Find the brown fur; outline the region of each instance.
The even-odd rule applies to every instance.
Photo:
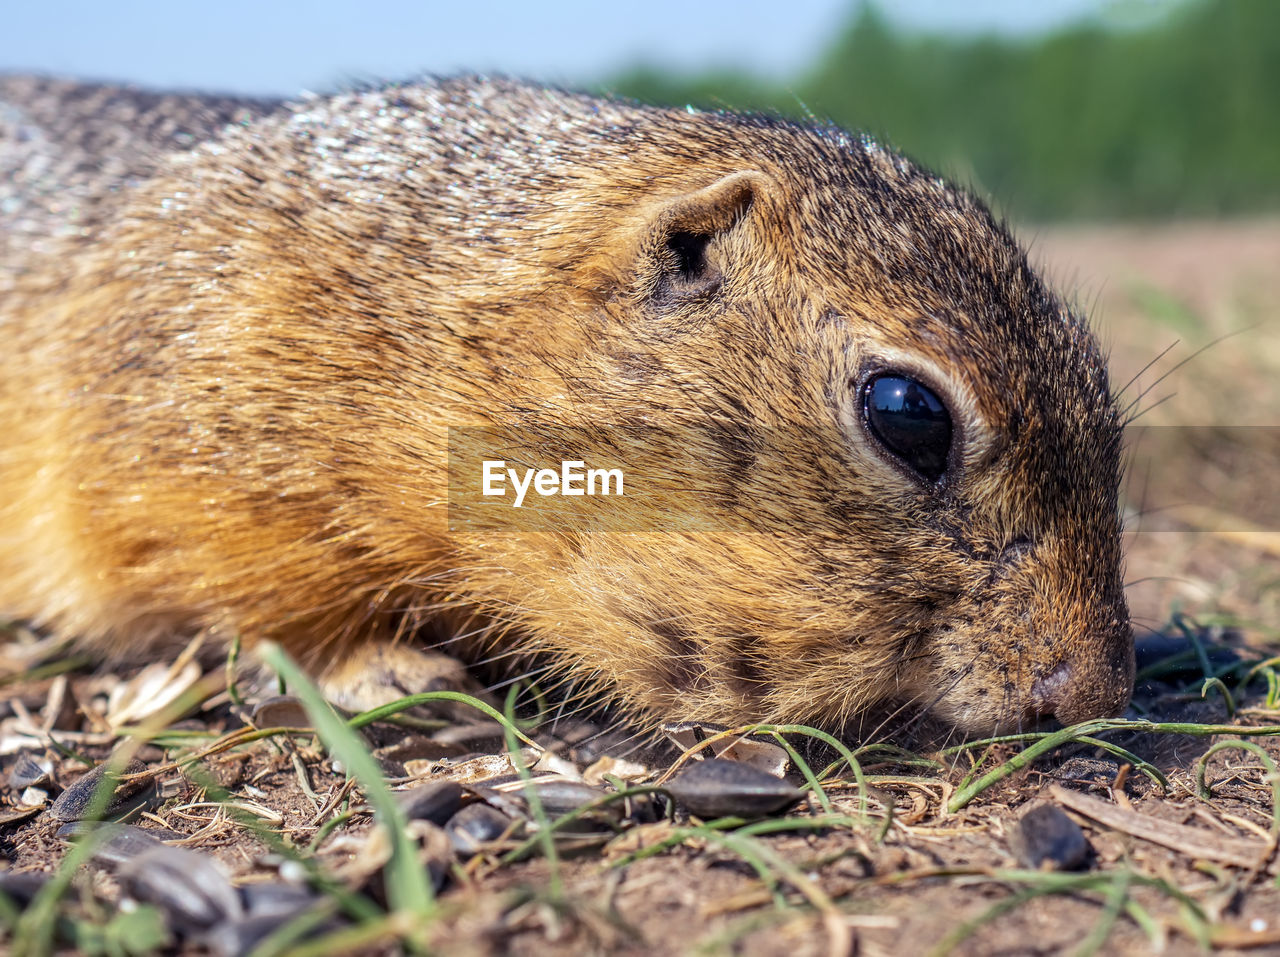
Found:
[[[18,79],[0,82],[18,212],[3,220],[9,243],[0,302],[0,609],[108,649],[201,632],[276,640],[331,679],[366,649],[428,627],[432,636],[479,632],[458,647],[474,658],[497,646],[549,654],[579,686],[596,688],[649,715],[840,722],[884,701],[916,702],[966,730],[1014,726],[1041,712],[1069,721],[1116,712],[1128,700],[1133,648],[1120,578],[1118,422],[1101,355],[1085,327],[1040,283],[1014,241],[977,201],[885,148],[837,130],[756,118],[646,108],[521,85],[466,78],[278,105],[154,97],[97,146],[81,131],[103,112],[77,106],[102,90]],[[673,480],[662,496],[637,503],[629,533],[449,532],[447,428],[534,422],[568,428],[642,422],[656,444],[690,450],[712,465],[727,526],[705,532],[664,530],[664,516],[708,506]],[[947,399],[962,451],[940,487],[930,490],[877,449],[857,414],[857,383],[872,366],[909,372]],[[682,282],[669,243],[676,232],[704,239],[707,269],[700,285]],[[172,115],[189,137],[127,135],[147,117]],[[15,147],[19,125],[48,133],[41,166]],[[48,200],[80,169],[75,209]]]

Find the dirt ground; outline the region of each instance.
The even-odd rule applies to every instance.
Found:
[[[423,855],[445,878],[424,933],[428,947],[447,953],[631,953],[858,954],[1280,953],[1280,818],[1275,804],[1280,740],[1280,550],[1280,528],[1257,520],[1250,503],[1276,499],[1266,436],[1280,421],[1280,221],[1027,230],[1035,255],[1094,318],[1112,352],[1113,379],[1147,407],[1137,424],[1255,426],[1260,453],[1235,470],[1203,480],[1199,512],[1150,507],[1160,494],[1186,494],[1185,472],[1212,471],[1194,456],[1143,464],[1142,482],[1129,478],[1128,593],[1141,646],[1139,687],[1128,718],[1153,726],[1115,725],[1016,767],[1027,740],[946,751],[918,735],[906,742],[916,753],[868,752],[861,759],[869,790],[861,793],[845,767],[823,781],[830,809],[813,794],[775,820],[779,833],[701,827],[682,804],[641,798],[602,835],[512,863],[500,860],[509,840],[464,853],[441,850],[430,827],[418,834]],[[217,750],[217,741],[244,732],[246,716],[260,726],[306,724],[306,718],[259,703],[273,691],[243,679],[244,706],[231,700],[220,665],[177,664],[160,683],[143,688],[136,667],[111,672],[74,660],[27,674],[43,650],[15,626],[0,657],[0,862],[0,891],[24,904],[23,874],[50,877],[68,852],[67,815],[54,801],[118,743],[118,730],[163,709],[165,689],[194,688],[188,714],[136,754],[159,784],[133,825],[212,860],[236,886],[308,886],[292,856],[308,860],[383,913],[388,891],[369,807],[311,733],[299,732]],[[395,953],[404,926],[334,913],[338,934],[363,926],[366,936],[314,937],[294,947],[192,933],[180,909],[123,864],[100,856],[79,871],[60,909],[56,951],[100,953]],[[376,725],[364,739],[393,787],[488,777],[471,756],[495,747],[437,730]],[[581,730],[546,739],[561,760],[551,770],[597,783],[605,769],[628,783],[649,781],[666,771],[679,749],[616,752]],[[157,906],[169,941],[155,945],[119,916],[137,913],[137,900]],[[1276,733],[1247,738],[1262,750],[1218,749],[1204,764],[1208,795],[1197,782],[1198,763],[1212,746],[1269,726]],[[964,806],[948,810],[966,784],[1001,766],[1009,772]],[[826,746],[792,736],[817,773],[837,757]],[[18,763],[24,758],[47,762],[51,773],[28,786]],[[1073,870],[1031,867],[1039,846]],[[30,925],[2,943],[37,952]],[[332,907],[340,892],[307,890],[309,906]],[[1066,810],[1050,820],[1023,816],[1042,803]],[[488,792],[471,792],[472,804],[508,805]],[[195,754],[185,774],[167,762]],[[504,765],[497,780],[520,787]]]

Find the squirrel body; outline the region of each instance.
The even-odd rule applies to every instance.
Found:
[[[278,642],[334,688],[381,684],[408,691],[398,649],[547,660],[579,694],[604,694],[639,714],[690,719],[846,722],[876,706],[906,703],[973,732],[1009,728],[1051,713],[1064,723],[1117,712],[1130,697],[1134,654],[1121,577],[1118,415],[1099,348],[1084,323],[1044,286],[1011,236],[976,199],[879,144],[835,128],[760,117],[652,108],[501,80],[463,77],[284,103],[180,96],[10,76],[0,79],[0,330],[0,610],[112,653],[201,634]],[[640,461],[673,447],[698,454],[716,494],[694,501],[676,478],[634,507],[626,532],[467,529],[450,525],[450,430],[527,428],[629,430]],[[733,520],[701,530],[671,530],[664,516],[703,509]],[[912,397],[905,405],[875,405],[900,382]]]

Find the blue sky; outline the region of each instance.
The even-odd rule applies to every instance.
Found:
[[[270,0],[221,0],[217,3],[165,2],[29,2],[14,0],[6,5],[0,37],[0,71],[35,71],[131,81],[148,85],[287,95],[303,89],[329,89],[354,79],[403,79],[416,73],[488,70],[571,84],[601,79],[639,61],[683,70],[728,65],[750,68],[772,77],[788,76],[810,62],[847,18],[855,0],[655,0],[634,6],[599,0],[500,2],[446,0],[439,2],[317,0],[307,3],[277,3]],[[878,6],[899,22],[940,31],[1032,32],[1117,7],[1118,0],[883,0]],[[1127,7],[1160,5],[1168,0],[1120,0]]]

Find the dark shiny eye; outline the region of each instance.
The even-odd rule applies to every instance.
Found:
[[[875,376],[865,385],[863,395],[863,413],[870,431],[886,449],[930,482],[937,482],[946,471],[953,432],[951,418],[945,406],[934,392],[916,380],[902,375],[887,373]]]

